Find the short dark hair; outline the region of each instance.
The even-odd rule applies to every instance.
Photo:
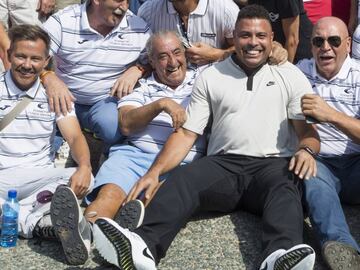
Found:
[[[263,6],[255,4],[251,4],[253,5],[248,5],[242,8],[241,9],[238,14],[238,16],[236,22],[237,24],[240,20],[245,19],[251,19],[255,18],[264,19],[266,20],[271,24],[270,16],[268,12]]]
[[[46,31],[45,31],[40,27],[36,25],[26,24],[22,24],[20,25],[14,26],[10,28],[9,32],[10,44],[10,51],[13,50],[14,44],[19,41],[25,40],[34,41],[40,39],[45,43],[46,47],[46,53],[47,57],[49,55],[50,45],[50,38]]]

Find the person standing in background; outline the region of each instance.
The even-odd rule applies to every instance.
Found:
[[[264,6],[269,13],[274,33],[274,40],[280,42],[288,52],[288,61],[295,63],[302,59],[312,57],[311,52],[310,40],[312,29],[312,24],[306,14],[302,0],[274,0],[270,1],[260,0],[249,0],[248,4],[258,4]]]
[[[346,25],[348,24],[350,16],[350,14],[351,0],[332,0],[332,16],[338,17],[339,18],[343,20]]]
[[[0,0],[0,21],[7,31],[11,26],[23,24],[35,24],[39,25],[46,20],[48,16],[52,14],[55,8],[55,0]]]
[[[315,24],[320,18],[328,16],[331,16],[332,12],[332,1],[330,0],[303,0],[304,6],[305,9],[308,17],[313,24]]]
[[[142,18],[149,24],[152,31],[155,32],[161,30],[169,30],[178,31],[186,48],[186,54],[188,62],[199,66],[206,65],[210,63],[223,60],[229,56],[234,51],[233,40],[233,32],[235,23],[239,9],[233,1],[229,0],[188,0],[184,1],[162,0],[154,0],[150,1],[146,1],[140,8],[137,15]]]
[[[354,32],[358,25],[360,21],[359,19],[360,15],[359,10],[359,6],[360,2],[357,0],[351,0],[350,12],[348,26],[348,30],[351,36]]]
[[[0,66],[0,72],[2,72],[6,70],[10,67],[10,64],[7,57],[7,51],[10,46],[10,42],[7,34],[1,22],[0,24]]]

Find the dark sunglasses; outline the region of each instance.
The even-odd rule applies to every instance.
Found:
[[[312,39],[312,44],[317,47],[319,48],[322,47],[325,41],[326,40],[330,46],[338,48],[341,45],[342,41],[341,37],[339,36],[330,36],[326,39],[322,37],[318,36],[317,36]]]

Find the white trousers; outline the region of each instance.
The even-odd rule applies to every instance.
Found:
[[[68,184],[70,177],[76,170],[76,168],[56,168],[50,167],[48,168],[21,168],[0,170],[0,205],[2,205],[7,197],[8,190],[12,189],[16,189],[20,206],[19,217],[19,235],[28,238],[32,238],[32,232],[37,222],[46,214],[50,212],[50,202],[43,204],[37,202],[36,197],[39,192],[46,190],[50,191],[54,193],[57,187],[62,184]],[[93,186],[93,177],[89,189],[89,193]]]

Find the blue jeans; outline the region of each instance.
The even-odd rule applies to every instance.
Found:
[[[122,137],[118,123],[117,98],[113,97],[108,97],[92,105],[87,105],[75,104],[75,108],[76,114],[80,123],[81,127],[88,130],[92,132],[105,143],[109,145],[115,144],[120,141]]]
[[[347,156],[326,158],[318,158],[317,163],[318,170],[317,176],[304,181],[306,202],[312,224],[317,232],[321,245],[330,240],[346,243],[352,246],[360,252],[359,246],[351,235],[342,209],[341,202],[349,204],[360,204],[360,155]]]

